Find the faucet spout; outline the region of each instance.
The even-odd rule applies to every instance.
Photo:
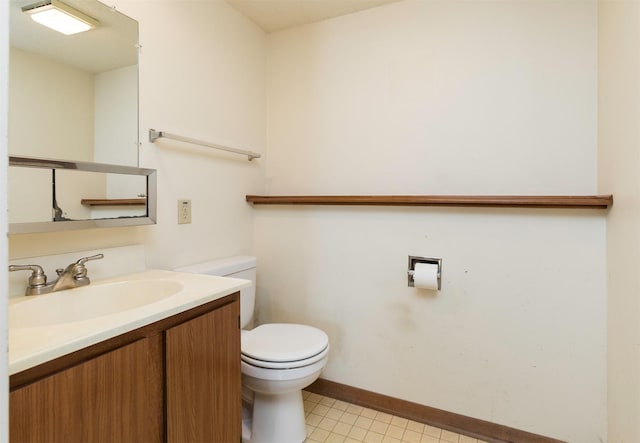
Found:
[[[69,289],[77,287],[85,286],[90,284],[90,280],[87,274],[87,268],[84,266],[87,261],[105,258],[103,254],[97,254],[89,257],[84,257],[69,265],[64,270],[60,269],[57,269],[58,279],[53,284],[52,292],[60,290]]]
[[[15,265],[9,266],[9,271],[28,270],[32,270],[32,275],[29,279],[28,285],[26,291],[26,295],[37,295],[89,285],[90,281],[85,264],[87,261],[100,259],[104,258],[103,253],[88,257],[84,257],[69,265],[64,269],[60,268],[56,270],[58,277],[54,282],[46,283],[47,278],[40,266],[36,265]]]

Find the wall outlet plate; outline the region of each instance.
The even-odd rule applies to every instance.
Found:
[[[191,223],[191,200],[187,199],[179,199],[177,203],[178,217],[178,224],[186,224]]]

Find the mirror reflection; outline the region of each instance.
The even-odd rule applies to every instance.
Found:
[[[91,172],[72,170],[54,170],[54,221],[115,218],[136,217],[146,216],[146,176],[141,176]]]
[[[96,19],[97,26],[89,31],[67,36],[38,24],[21,10],[34,2],[30,0],[11,1],[10,33],[9,122],[9,154],[82,161],[92,161],[133,166],[137,166],[138,121],[137,116],[137,22],[97,1],[79,0],[65,0],[65,3]]]
[[[73,162],[38,158],[9,156],[9,182],[12,192],[9,201],[9,234],[56,231],[100,227],[131,226],[142,225],[155,223],[156,211],[156,170],[88,162]],[[23,188],[18,185],[23,181],[34,185],[30,188]]]

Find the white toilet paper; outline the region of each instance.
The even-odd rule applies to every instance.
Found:
[[[436,290],[438,289],[438,265],[430,263],[416,263],[413,276],[414,284],[416,288]]]

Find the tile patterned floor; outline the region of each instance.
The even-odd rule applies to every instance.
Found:
[[[307,428],[307,437],[306,442],[311,443],[321,442],[326,443],[485,443],[484,441],[469,437],[377,411],[305,391],[303,391],[304,404]]]

